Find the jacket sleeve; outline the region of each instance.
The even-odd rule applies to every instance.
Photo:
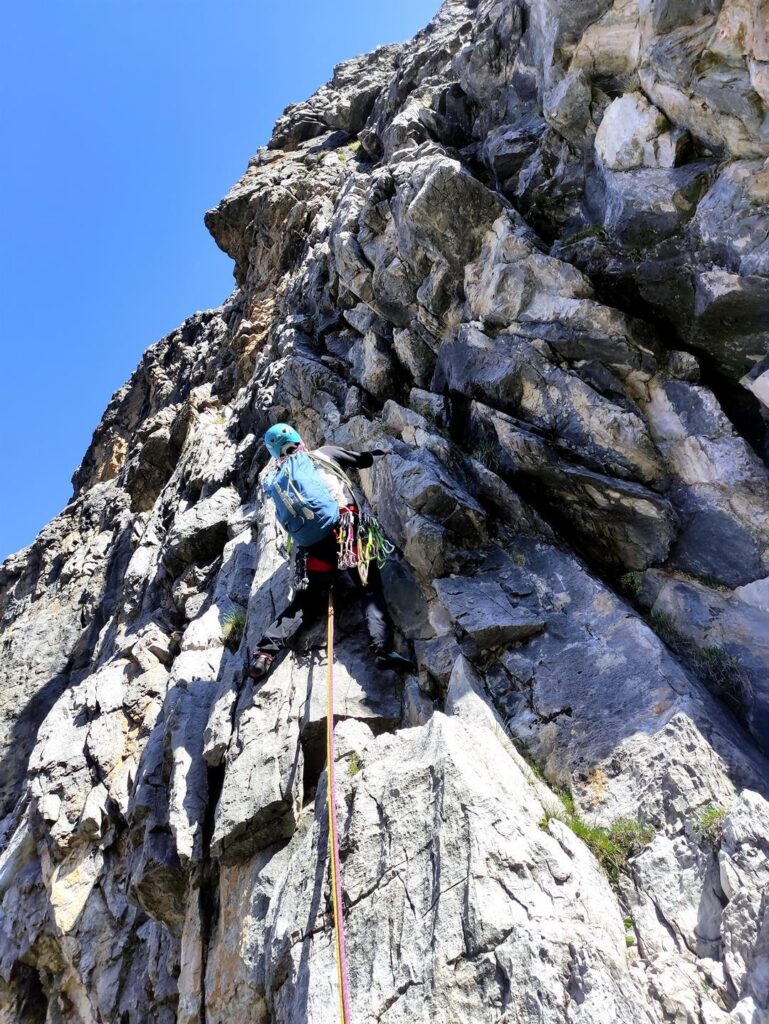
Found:
[[[343,468],[367,468],[371,466],[375,456],[386,454],[378,449],[362,452],[357,452],[331,445],[327,445],[318,449],[319,452],[327,457],[332,459],[336,462]]]

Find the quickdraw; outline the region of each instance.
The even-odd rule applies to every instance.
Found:
[[[361,514],[359,522],[357,544],[358,566],[359,574],[364,587],[368,580],[370,562],[375,561],[380,569],[384,567],[385,563],[395,550],[394,545],[386,539],[376,515]]]
[[[336,529],[338,544],[338,566],[340,570],[354,569],[358,563],[355,527],[355,513],[348,508],[341,511],[339,523]]]
[[[341,514],[339,524],[336,529],[338,545],[338,569],[351,569],[357,567],[361,581],[365,587],[368,581],[370,562],[376,562],[380,570],[395,549],[393,544],[387,540],[376,516],[363,513],[359,515],[346,508]]]

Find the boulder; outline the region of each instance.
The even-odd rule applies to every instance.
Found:
[[[673,132],[665,116],[640,93],[625,94],[612,101],[605,112],[595,138],[596,153],[603,166],[612,171],[627,171],[637,167],[668,168],[675,166],[684,141],[682,133]]]

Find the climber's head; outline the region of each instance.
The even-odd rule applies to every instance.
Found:
[[[278,423],[267,430],[264,436],[264,442],[272,458],[279,458],[283,455],[291,454],[302,445],[302,439],[298,432],[287,423]]]

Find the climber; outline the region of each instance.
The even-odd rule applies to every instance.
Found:
[[[309,453],[298,432],[288,424],[278,423],[266,432],[264,442],[274,461],[264,483],[264,489],[274,502],[278,519],[289,535],[289,542],[295,545],[295,574],[298,578],[298,589],[293,599],[268,628],[256,646],[249,668],[249,675],[257,680],[267,675],[277,654],[286,647],[294,634],[324,609],[330,588],[338,571],[346,571],[358,589],[372,651],[380,668],[411,669],[411,662],[393,648],[393,630],[385,605],[379,568],[393,548],[384,538],[375,517],[362,515],[344,468],[368,468],[375,458],[390,454],[391,448],[376,449],[359,453],[328,445]]]

